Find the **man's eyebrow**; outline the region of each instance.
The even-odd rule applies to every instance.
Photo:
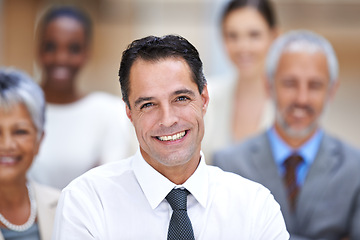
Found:
[[[175,91],[173,95],[179,95],[184,94],[191,95],[193,98],[195,95],[195,94],[192,90],[186,89],[181,89],[176,91]]]
[[[152,100],[153,99],[155,98],[151,97],[139,97],[135,102],[134,106],[136,107],[137,106],[143,102]]]
[[[177,90],[172,94],[174,95],[178,95],[185,94],[189,95],[193,97],[195,96],[195,94],[192,90],[186,89],[179,89],[181,90]],[[136,107],[142,103],[148,101],[150,101],[154,99],[154,97],[140,97],[135,101],[134,106]]]

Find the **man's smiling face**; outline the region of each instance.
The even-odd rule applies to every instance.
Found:
[[[280,57],[278,68],[275,76],[274,89],[275,100],[277,109],[277,120],[275,126],[282,135],[292,138],[307,138],[317,129],[319,120],[328,101],[331,93],[330,88],[329,72],[325,55],[320,52],[313,53],[301,52],[286,52]]]
[[[186,61],[179,58],[166,58],[155,61],[146,61],[141,59],[137,59],[131,68],[130,75],[130,85],[129,98],[130,108],[126,107],[127,114],[134,126],[140,146],[141,153],[145,160],[153,167],[160,172],[163,167],[168,168],[179,166],[184,166],[199,161],[200,157],[201,141],[204,134],[204,118],[209,99],[206,85],[201,95],[196,84],[193,80],[191,71]]]

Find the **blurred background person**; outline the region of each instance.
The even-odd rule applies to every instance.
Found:
[[[32,181],[28,181],[26,174],[32,163],[34,158],[38,152],[43,136],[45,99],[40,87],[30,79],[30,77],[20,71],[13,69],[0,68],[0,239],[29,239],[34,240],[38,239],[47,240],[51,238],[56,207],[60,191],[49,187],[40,185]]]
[[[263,129],[271,124],[274,115],[272,104],[266,91],[264,76],[264,61],[269,47],[274,39],[277,35],[277,31],[274,11],[270,3],[265,0],[233,0],[226,5],[222,14],[221,23],[223,38],[227,54],[237,71],[237,75],[228,77],[221,76],[216,79],[209,79],[210,102],[208,114],[206,118],[207,125],[203,147],[205,154],[210,164],[213,152],[233,142],[240,141]]]
[[[248,140],[216,153],[214,157],[214,164],[226,171],[230,171],[262,184],[270,190],[279,204],[292,240],[305,240],[315,239],[338,240],[348,236],[352,239],[360,239],[360,150],[352,147],[344,141],[334,137],[322,128],[320,120],[338,88],[338,63],[336,55],[331,45],[325,38],[312,32],[301,30],[288,32],[275,41],[270,49],[266,63],[266,71],[272,98],[276,106],[276,117],[272,127]]]
[[[38,52],[38,62],[42,70],[41,86],[44,92],[47,104],[46,115],[47,121],[45,127],[46,133],[42,147],[30,172],[30,176],[37,181],[61,189],[67,185],[70,181],[90,169],[103,163],[124,158],[132,154],[136,147],[134,134],[130,123],[126,117],[124,104],[120,98],[103,92],[94,92],[87,94],[80,92],[77,85],[77,75],[89,58],[92,32],[92,22],[86,13],[77,8],[66,6],[57,6],[49,9],[41,19],[37,30]]]

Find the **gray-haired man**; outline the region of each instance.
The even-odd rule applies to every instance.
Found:
[[[271,190],[275,198],[280,204],[291,239],[340,239],[347,236],[353,239],[360,239],[360,153],[343,142],[327,134],[319,125],[319,121],[327,104],[334,95],[337,89],[338,65],[334,51],[329,42],[319,35],[306,31],[292,31],[282,36],[275,41],[269,52],[266,66],[269,89],[276,106],[276,119],[273,127],[265,132],[242,143],[221,151],[215,154],[214,164],[225,170],[237,173],[262,184]]]

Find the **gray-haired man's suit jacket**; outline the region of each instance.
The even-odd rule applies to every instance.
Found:
[[[291,239],[340,239],[344,234],[348,234],[353,239],[360,239],[360,152],[352,148],[341,141],[326,134],[324,134],[317,156],[309,170],[305,182],[300,191],[298,197],[297,207],[294,214],[290,213],[287,201],[285,188],[275,163],[267,134],[263,133],[248,140],[240,144],[232,146],[216,153],[214,157],[214,165],[218,166],[224,170],[236,173],[250,179],[262,184],[270,190],[281,207],[288,230],[291,235]]]

